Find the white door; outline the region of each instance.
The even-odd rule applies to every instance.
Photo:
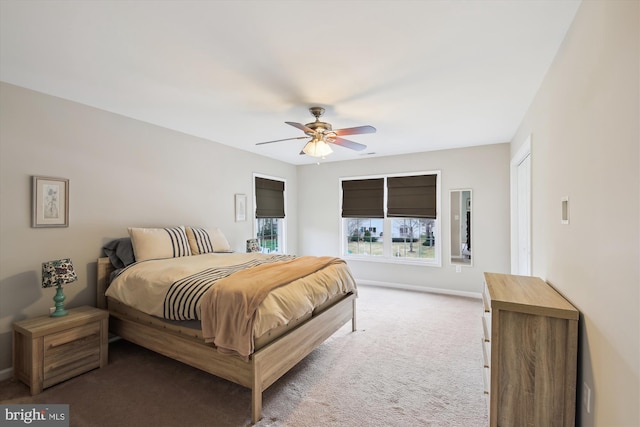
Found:
[[[517,197],[518,259],[518,275],[531,275],[531,248],[530,221],[531,203],[530,160],[530,153],[517,165]]]

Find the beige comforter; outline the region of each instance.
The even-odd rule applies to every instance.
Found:
[[[246,254],[242,253],[207,254],[176,258],[140,262],[128,267],[114,279],[107,290],[106,295],[145,313],[159,317],[165,317],[167,294],[174,283],[206,269],[239,265],[247,262],[265,260],[269,255],[257,253]],[[253,338],[262,336],[270,330],[287,324],[291,321],[303,317],[335,295],[356,291],[356,284],[347,265],[342,262],[332,263],[317,271],[296,279],[290,283],[277,287],[267,294],[255,311],[252,328]],[[196,319],[202,319],[202,303],[193,309]]]

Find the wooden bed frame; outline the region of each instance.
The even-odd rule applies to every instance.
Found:
[[[262,392],[271,385],[338,330],[351,319],[352,331],[356,331],[356,295],[350,292],[345,297],[288,332],[253,353],[247,362],[238,356],[222,355],[212,344],[208,344],[199,338],[164,328],[158,324],[142,322],[135,316],[120,311],[110,310],[109,328],[111,332],[126,340],[171,358],[248,388],[252,390],[251,407],[252,424],[258,422],[262,415]],[[105,293],[109,285],[109,277],[114,268],[108,258],[98,258],[97,267],[97,308],[108,309],[108,302]]]

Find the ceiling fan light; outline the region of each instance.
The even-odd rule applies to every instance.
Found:
[[[325,142],[322,140],[318,140],[314,139],[306,144],[303,150],[304,153],[313,157],[325,157],[333,152],[332,148]]]

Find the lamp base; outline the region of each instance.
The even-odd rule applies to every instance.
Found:
[[[58,284],[56,293],[53,299],[55,303],[55,310],[51,313],[50,317],[59,317],[67,315],[68,311],[64,309],[64,301],[66,298],[63,292],[61,284]]]

